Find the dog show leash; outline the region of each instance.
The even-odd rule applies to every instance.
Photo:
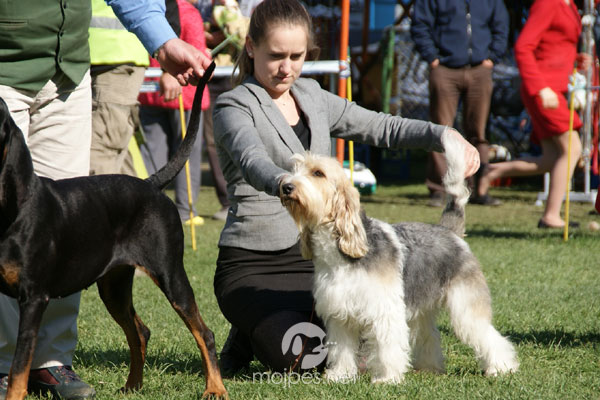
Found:
[[[294,370],[295,370],[300,360],[304,355],[305,348],[308,340],[309,336],[306,336],[303,343],[301,350],[299,354],[294,361],[294,363],[291,367],[290,369],[290,373]],[[312,324],[315,310],[315,302],[313,299],[313,302],[309,323]]]

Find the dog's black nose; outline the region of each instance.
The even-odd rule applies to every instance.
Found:
[[[293,184],[291,183],[286,183],[282,185],[282,193],[285,195],[289,195],[293,192],[295,188]]]

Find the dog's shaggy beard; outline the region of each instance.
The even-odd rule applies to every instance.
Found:
[[[331,222],[330,201],[325,200],[321,191],[315,189],[313,182],[307,182],[310,180],[306,176],[302,176],[296,179],[294,192],[289,195],[282,197],[282,203],[286,208],[292,217],[298,228],[300,235],[301,248],[302,256],[306,259],[312,259],[312,254],[310,242],[310,237],[315,227],[327,221]]]

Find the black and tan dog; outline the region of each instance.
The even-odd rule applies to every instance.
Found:
[[[183,265],[184,237],[181,221],[173,203],[161,190],[183,166],[189,155],[197,134],[203,89],[214,68],[214,64],[206,72],[197,89],[192,111],[189,132],[176,154],[162,170],[145,180],[123,175],[102,175],[60,180],[42,178],[35,175],[31,158],[22,134],[9,115],[7,105],[0,99],[0,267],[0,292],[19,300],[20,316],[16,349],[9,376],[7,399],[22,399],[26,395],[28,378],[39,326],[49,299],[63,297],[84,289],[96,282],[101,297],[111,315],[125,332],[130,349],[131,364],[124,390],[139,389],[142,385],[143,365],[150,332],[135,312],[132,302],[132,286],[135,267],[143,269],[161,289],[193,335],[202,354],[206,379],[206,395],[227,397],[218,367],[213,334],[202,320]]]

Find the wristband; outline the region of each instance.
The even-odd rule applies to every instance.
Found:
[[[152,53],[152,57],[157,60],[158,60],[158,56],[159,52],[164,46],[164,44],[162,44],[162,45],[158,47],[155,51],[155,52]]]

